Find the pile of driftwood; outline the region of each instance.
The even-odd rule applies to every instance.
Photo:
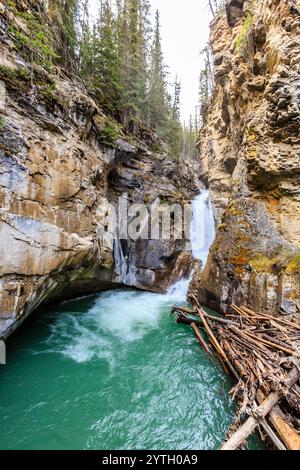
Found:
[[[192,309],[174,306],[173,312],[177,314],[177,322],[191,325],[201,346],[207,353],[217,355],[225,371],[233,375],[237,382],[230,392],[233,398],[238,400],[239,408],[234,422],[228,434],[228,441],[223,445],[222,450],[232,450],[244,446],[247,438],[258,428],[263,439],[267,436],[276,448],[283,450],[300,450],[300,388],[299,384],[300,372],[300,325],[293,321],[254,312],[246,307],[232,306],[227,316],[221,318],[207,314],[200,306],[195,296],[191,294]]]

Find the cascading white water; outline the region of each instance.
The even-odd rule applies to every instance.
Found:
[[[200,260],[202,263],[203,268],[206,263],[210,247],[215,237],[215,228],[213,214],[209,194],[209,190],[203,190],[200,195],[195,198],[192,204],[193,212],[193,217],[191,227],[191,239],[192,251],[194,258]]]
[[[169,289],[166,294],[158,294],[130,289],[111,290],[92,297],[68,302],[54,308],[46,314],[36,316],[34,322],[17,337],[10,352],[10,361],[3,371],[3,386],[0,390],[0,449],[126,449],[210,449],[219,447],[234,415],[234,405],[225,392],[232,387],[231,381],[224,382],[223,370],[211,361],[208,355],[200,353],[189,331],[184,328],[179,328],[168,318],[173,305],[185,304],[189,280],[181,280]],[[126,245],[116,240],[115,246],[116,272],[125,279],[130,275]],[[206,199],[203,194],[193,206],[194,218],[199,217],[205,223]],[[206,242],[196,249],[194,253],[208,248],[208,238],[204,237]],[[194,223],[192,233],[203,228],[200,224]],[[16,355],[12,349],[17,349]]]
[[[202,267],[204,267],[206,263],[210,247],[212,245],[215,235],[215,228],[213,214],[210,199],[209,190],[203,190],[194,200],[192,204],[192,220],[190,233],[190,237],[193,257],[201,262]],[[166,295],[167,295],[168,299],[173,299],[174,302],[177,301],[185,302],[189,286],[192,276],[191,274],[191,278],[179,280],[176,284],[170,287]]]
[[[116,235],[114,246],[115,271],[118,277],[119,282],[125,285],[130,287],[135,285],[136,273],[136,267],[131,265],[130,264],[127,259],[124,255],[122,247],[121,242],[118,235]]]
[[[203,267],[206,263],[210,247],[215,237],[215,230],[213,214],[208,190],[203,190],[194,200],[192,204],[192,220],[190,234],[193,257],[200,261]],[[119,278],[120,282],[128,286],[133,286],[135,277],[135,267],[130,265],[124,255],[119,237],[116,235],[114,252],[116,268],[116,272]],[[161,297],[165,300],[172,300],[185,302],[189,284],[191,279],[181,279],[174,285],[170,287],[166,295]]]

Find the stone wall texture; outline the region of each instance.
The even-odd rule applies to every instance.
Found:
[[[192,165],[174,160],[156,140],[155,135],[129,141],[122,133],[113,145],[103,145],[103,132],[108,120],[81,82],[73,80],[61,70],[55,70],[50,73],[41,66],[33,66],[20,56],[7,26],[11,24],[27,35],[26,23],[19,17],[14,17],[12,10],[0,0],[1,30],[0,55],[0,79],[6,90],[5,103],[2,107],[0,136],[0,337],[6,337],[34,310],[43,304],[97,292],[126,284],[151,291],[164,291],[182,275],[188,275],[192,268],[192,258],[184,243],[163,240],[152,243],[128,240],[112,243],[113,233],[108,233],[108,205],[126,195],[128,202],[154,204],[163,201],[174,203],[189,202],[198,191],[199,183]],[[38,2],[24,1],[18,3],[24,10],[36,7]],[[120,244],[122,251],[121,267],[116,265],[116,249],[120,250]],[[43,9],[43,1],[38,4]]]
[[[211,26],[211,42],[213,55],[215,88],[205,115],[204,125],[199,140],[201,177],[210,188],[217,228],[217,234],[204,272],[195,274],[193,286],[198,292],[200,302],[224,312],[231,303],[244,304],[258,310],[276,314],[296,314],[300,312],[300,2],[295,0],[233,1],[228,0],[226,11],[215,18]]]

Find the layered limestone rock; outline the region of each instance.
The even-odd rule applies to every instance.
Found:
[[[122,134],[110,145],[105,144],[109,120],[86,91],[84,86],[65,77],[63,72],[48,72],[41,66],[33,66],[19,56],[16,46],[9,33],[8,24],[13,23],[24,32],[27,26],[0,2],[2,40],[0,47],[0,79],[7,95],[2,105],[0,135],[0,258],[0,336],[6,336],[21,323],[26,316],[42,304],[109,289],[125,284],[160,292],[183,275],[188,275],[192,266],[190,252],[180,253],[185,244],[172,241],[157,241],[150,244],[144,240],[113,242],[114,235],[108,220],[110,203],[117,203],[118,197],[126,194],[129,202],[155,203],[164,200],[172,202],[190,201],[199,189],[192,166],[173,160],[163,149],[159,149],[154,136],[146,136],[140,141],[128,142]],[[24,8],[30,8],[31,2],[23,0]],[[116,266],[115,259],[123,266]]]
[[[204,272],[195,276],[193,286],[198,292],[200,302],[224,312],[230,303],[245,304],[255,309],[275,314],[296,314],[300,312],[300,96],[300,2],[295,0],[235,1],[227,1],[226,13],[220,14],[213,22],[211,28],[211,44],[213,53],[215,89],[207,110],[199,142],[201,173],[202,178],[210,188],[217,228],[217,234]]]

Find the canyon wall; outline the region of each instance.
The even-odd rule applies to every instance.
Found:
[[[1,18],[0,73],[2,101],[0,132],[0,337],[6,337],[34,310],[41,305],[117,287],[124,284],[154,291],[164,291],[181,276],[188,275],[192,267],[192,259],[184,240],[180,242],[163,240],[151,242],[151,246],[144,240],[113,240],[115,234],[110,232],[108,204],[118,202],[118,197],[126,195],[128,202],[152,204],[163,202],[180,203],[190,201],[198,191],[199,185],[193,166],[173,159],[154,134],[144,135],[139,139],[124,135],[117,129],[119,135],[112,138],[110,133],[116,134],[116,130],[81,83],[73,79],[60,69],[48,70],[41,65],[32,64],[21,57],[8,27],[13,24],[22,34],[29,34],[26,23],[21,16],[15,16],[12,9],[0,1]],[[18,4],[26,11],[38,3],[24,0]]]
[[[254,309],[275,314],[296,314],[300,312],[300,77],[300,2],[295,0],[259,0],[249,1],[227,0],[226,11],[219,14],[212,23],[210,40],[212,49],[215,85],[211,99],[205,110],[204,123],[199,140],[201,177],[210,189],[217,229],[217,235],[204,271],[194,276],[193,287],[197,291],[200,302],[224,313],[231,303],[248,305]]]

